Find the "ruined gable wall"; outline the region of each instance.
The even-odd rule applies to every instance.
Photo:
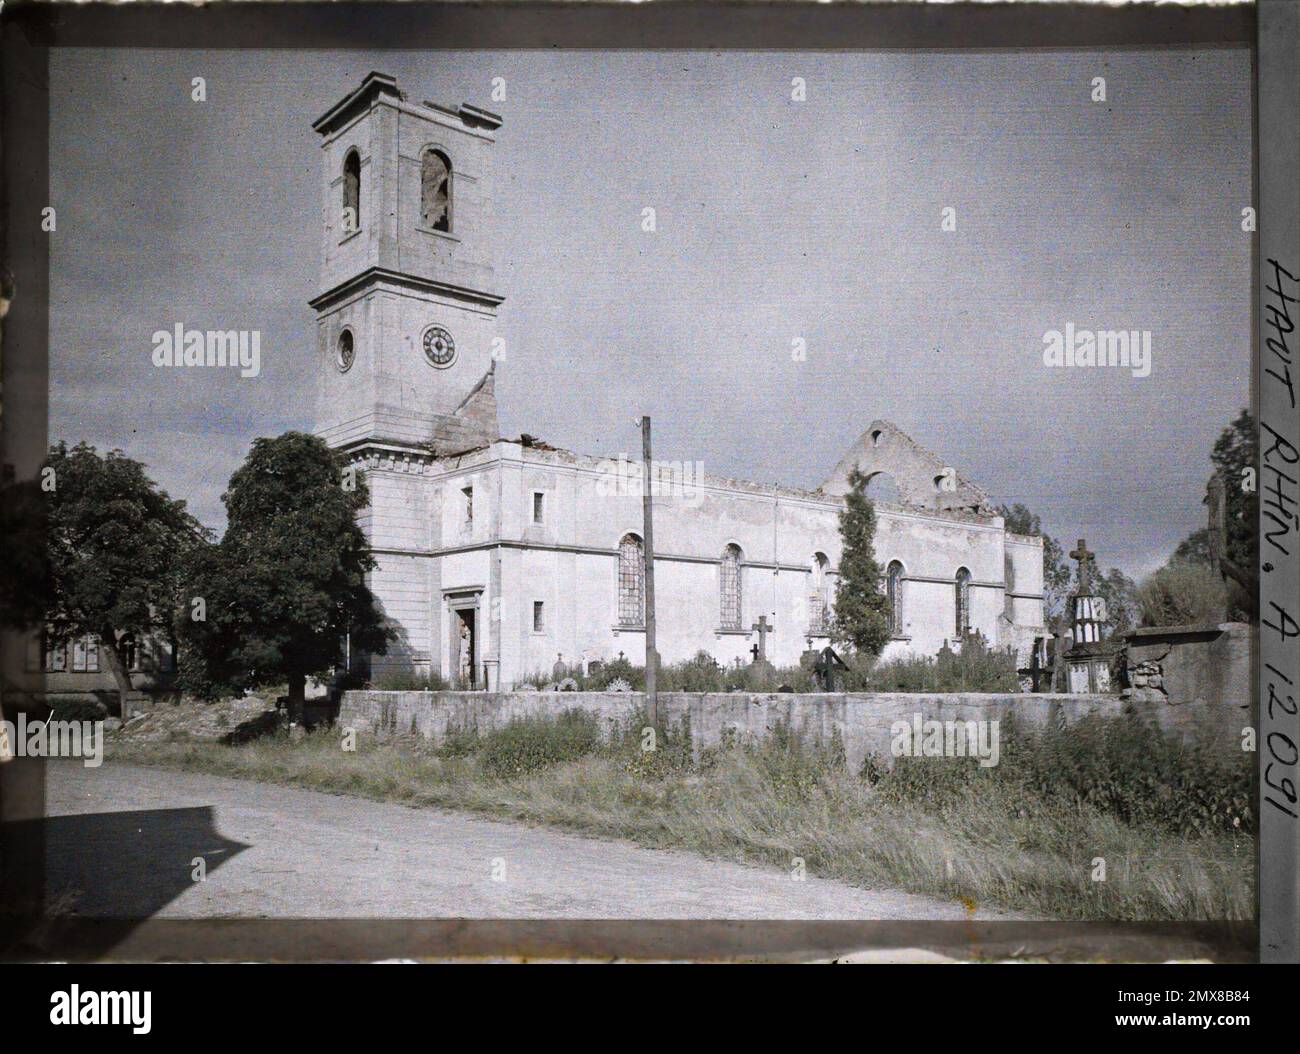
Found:
[[[889,475],[897,485],[901,500],[905,504],[934,511],[966,511],[990,513],[987,495],[959,474],[951,464],[918,444],[890,422],[876,419],[850,449],[820,489],[827,494],[841,497],[850,490],[849,477],[854,467],[869,477],[877,472]],[[952,481],[945,485],[944,477]]]

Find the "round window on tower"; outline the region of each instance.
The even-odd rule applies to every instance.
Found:
[[[348,371],[353,364],[355,356],[353,333],[345,328],[339,335],[337,346],[337,368],[342,372]]]
[[[425,329],[422,339],[422,345],[427,361],[436,368],[444,369],[452,365],[456,356],[456,350],[454,340],[448,331],[437,325]]]

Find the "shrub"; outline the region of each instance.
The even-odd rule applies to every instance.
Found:
[[[657,686],[663,691],[688,692],[718,692],[724,690],[725,673],[714,658],[705,651],[701,650],[691,659],[661,668]]]
[[[1151,720],[1131,711],[1117,718],[1088,717],[1066,727],[1036,731],[1022,730],[1011,716],[1000,725],[1000,760],[997,766],[982,768],[974,758],[899,757],[891,770],[874,760],[864,763],[862,774],[886,801],[918,803],[930,809],[944,809],[968,800],[1003,800],[1008,811],[1023,816],[1046,809],[1087,807],[1135,827],[1151,825],[1182,834],[1203,834],[1213,831],[1254,831],[1251,755],[1230,756],[1201,740],[1186,744],[1178,736],[1165,733]]]
[[[844,744],[839,729],[835,728],[829,742],[824,742],[819,735],[810,741],[806,735],[793,728],[787,720],[780,718],[773,725],[768,736],[757,743],[747,745],[745,749],[756,763],[765,781],[779,799],[803,801],[814,794],[827,777],[844,771],[846,767]]]
[[[1229,604],[1228,589],[1219,575],[1206,564],[1193,561],[1174,561],[1159,569],[1146,579],[1138,589],[1138,604],[1142,626],[1168,626],[1201,623],[1219,623],[1225,620]]]
[[[969,639],[960,652],[944,652],[936,657],[906,656],[878,663],[868,655],[847,655],[848,670],[837,673],[836,686],[838,691],[940,692],[949,691],[986,692],[1017,692],[1020,686],[1013,651],[992,649],[978,634]],[[658,690],[666,692],[774,692],[785,686],[795,693],[819,692],[811,665],[776,667],[735,663],[725,666],[701,649],[692,659],[659,667]],[[569,670],[581,691],[605,691],[614,680],[624,680],[636,691],[645,691],[645,669],[624,658],[608,662],[584,676],[577,667]],[[520,679],[539,688],[554,681],[552,674],[539,673]]]
[[[212,662],[196,649],[181,647],[177,657],[177,682],[183,689],[186,695],[204,702],[212,702],[227,699],[244,697],[244,687],[234,678],[216,670],[217,663]]]
[[[657,684],[658,690],[668,692],[728,692],[738,690],[772,692],[784,685],[796,692],[816,691],[812,671],[797,667],[771,668],[740,664],[724,665],[719,663],[706,651],[700,650],[693,658],[672,664],[661,664]],[[568,674],[578,685],[578,691],[605,692],[615,680],[625,681],[636,691],[645,691],[645,666],[632,664],[626,657],[605,662],[584,676],[578,666],[568,668]],[[553,674],[543,672],[521,677],[518,683],[528,683],[540,688],[555,681]]]
[[[968,638],[960,651],[943,650],[935,657],[909,655],[869,665],[858,659],[850,663],[851,669],[844,677],[847,690],[915,693],[934,692],[1015,692],[1019,690],[1019,681],[1014,651],[990,648],[979,633]]]
[[[505,726],[478,739],[477,753],[484,770],[493,777],[506,778],[531,773],[548,766],[590,755],[600,749],[602,741],[600,728],[596,717],[581,709],[568,709],[555,716],[545,715],[511,719]]]
[[[462,725],[448,723],[443,738],[435,752],[444,757],[465,757],[477,752],[482,744],[476,723],[469,723]]]
[[[645,676],[644,667],[634,665],[625,657],[603,662],[600,667],[585,676],[574,674],[579,680],[582,690],[591,691],[604,691],[611,682],[621,679],[630,684],[635,691],[644,690]],[[539,684],[547,682],[532,682]]]
[[[1201,737],[1186,743],[1176,735],[1163,732],[1151,719],[1132,710],[1117,718],[1088,717],[1064,729],[1051,729],[1034,738],[1015,734],[1011,760],[1024,782],[1040,794],[1079,801],[1112,815],[1130,825],[1156,824],[1181,833],[1204,833],[1211,830],[1253,830],[1255,822],[1252,789],[1254,768],[1247,753],[1228,755]]]
[[[639,709],[613,730],[609,745],[610,753],[622,760],[625,770],[631,774],[650,779],[660,779],[671,775],[691,772],[695,767],[692,730],[689,713],[683,715],[681,721],[674,723],[661,714],[654,726],[653,749],[646,750],[647,739],[646,732],[652,726],[646,711]]]
[[[73,698],[55,700],[51,706],[50,720],[73,722],[95,722],[104,720],[108,715],[108,708],[104,703],[95,699]]]

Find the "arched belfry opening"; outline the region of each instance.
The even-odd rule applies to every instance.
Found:
[[[452,169],[449,157],[440,150],[430,148],[424,151],[421,161],[421,218],[424,226],[431,230],[447,233],[451,233],[452,213]]]
[[[354,149],[348,152],[344,160],[343,173],[342,229],[346,235],[360,230],[361,225],[360,200],[360,154]]]

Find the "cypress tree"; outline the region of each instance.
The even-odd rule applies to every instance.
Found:
[[[878,656],[890,638],[890,618],[889,603],[881,585],[881,571],[874,554],[875,514],[873,502],[866,495],[867,478],[855,468],[849,475],[850,492],[846,495],[846,506],[839,514],[839,527],[842,540],[842,551],[836,588],[833,636],[837,643],[849,645],[862,654]]]

